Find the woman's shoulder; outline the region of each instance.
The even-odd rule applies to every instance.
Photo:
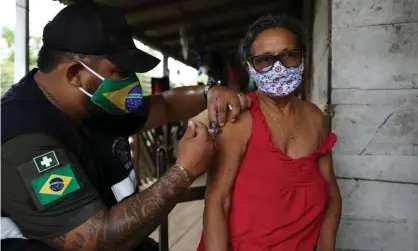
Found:
[[[235,144],[241,142],[246,145],[249,140],[251,136],[252,130],[252,119],[250,111],[246,110],[240,114],[235,122],[228,121],[225,126],[221,128],[220,133],[217,137],[218,139],[223,141],[228,144]]]
[[[200,122],[207,126],[208,128],[209,126],[209,116],[208,111],[207,109],[203,111],[199,114],[192,118],[191,119],[191,120]]]
[[[310,124],[316,127],[317,130],[322,134],[327,135],[328,131],[324,110],[325,110],[325,105],[321,107],[309,101],[304,100],[301,102],[302,106],[306,113],[306,118],[308,118],[309,119],[311,123]]]
[[[217,137],[221,139],[227,138],[232,144],[237,141],[234,139],[244,139],[251,136],[252,124],[252,119],[250,110],[246,110],[241,113],[237,118],[235,122],[228,121],[225,126],[221,128],[222,137]],[[203,123],[208,127],[210,123],[209,118],[208,110],[204,110],[204,111],[192,118],[191,120]]]
[[[251,125],[251,114],[250,110],[245,110],[247,111],[243,111],[239,116],[238,114],[237,120],[233,123],[229,121],[226,123],[225,127],[237,129],[240,129]],[[208,128],[210,123],[209,118],[208,110],[204,110],[199,114],[192,118],[191,119],[191,120],[203,123],[204,124],[205,124]]]
[[[325,109],[325,106],[321,107],[309,101],[305,100],[300,100],[301,106],[304,110],[308,112],[308,116],[312,116],[314,118],[319,119],[323,119],[324,115],[325,115],[323,110]]]

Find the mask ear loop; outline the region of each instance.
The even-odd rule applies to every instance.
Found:
[[[93,95],[87,92],[87,91],[80,87],[78,87],[78,89],[91,98],[93,97]]]
[[[89,71],[97,77],[103,81],[105,79],[101,76],[96,72],[89,67],[87,65],[80,61],[77,61],[81,64]]]
[[[89,71],[97,77],[103,81],[105,79],[97,73],[85,64],[83,62],[79,61],[78,62],[82,65]],[[83,88],[79,87],[78,89],[91,98],[93,97],[93,95],[89,93],[85,90]]]

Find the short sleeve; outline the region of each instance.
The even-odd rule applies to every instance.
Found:
[[[140,131],[144,126],[147,121],[149,113],[150,107],[150,103],[149,96],[143,97],[143,102],[141,106],[135,111],[131,113],[123,115],[113,115],[106,113],[98,117],[93,118],[86,122],[87,125],[97,131],[100,131],[106,133],[115,133],[119,134],[121,133],[125,134],[132,135]]]
[[[317,149],[316,153],[320,156],[325,155],[332,151],[333,148],[337,141],[337,137],[333,132],[329,132],[327,136],[324,141],[323,141],[321,146]]]
[[[105,207],[98,194],[91,184],[82,167],[74,154],[68,151],[65,146],[50,136],[43,134],[28,134],[13,138],[2,144],[1,160],[2,164],[1,187],[2,191],[1,198],[2,212],[14,222],[26,238],[37,239],[53,238],[69,232],[95,215]]]

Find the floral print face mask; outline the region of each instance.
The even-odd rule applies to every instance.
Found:
[[[288,68],[283,65],[278,59],[269,71],[263,72],[262,73],[258,72],[249,64],[249,71],[250,75],[254,78],[255,82],[259,89],[259,90],[269,96],[276,97],[281,97],[288,96],[298,88],[302,81],[302,76],[304,69],[304,65],[303,61],[298,67],[292,68]]]

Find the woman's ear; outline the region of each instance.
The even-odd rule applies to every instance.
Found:
[[[67,79],[69,83],[77,87],[81,87],[82,85],[82,83],[80,73],[82,71],[83,67],[80,63],[76,62],[75,62],[68,64],[66,74]]]
[[[243,66],[247,73],[249,73],[249,67],[248,62],[244,61],[245,62],[241,62]]]

